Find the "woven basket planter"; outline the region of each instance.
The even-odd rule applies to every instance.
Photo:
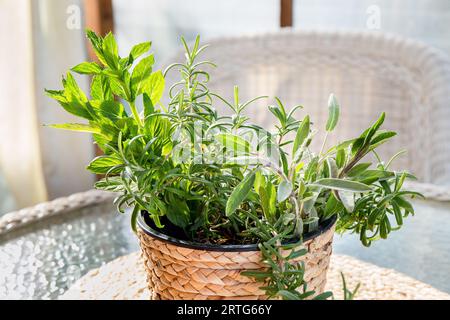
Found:
[[[146,223],[141,214],[138,219],[140,245],[147,275],[147,281],[153,299],[171,300],[176,299],[182,300],[259,299],[267,299],[263,290],[259,289],[262,285],[251,278],[241,275],[242,271],[263,269],[265,265],[261,264],[261,254],[256,245],[205,245],[177,239],[170,237],[155,230]],[[308,249],[308,254],[298,259],[305,263],[305,280],[308,284],[308,289],[316,291],[316,295],[324,291],[326,280],[326,275],[332,250],[332,243],[335,225],[335,219],[329,219],[322,224],[318,231],[305,235],[303,246]]]

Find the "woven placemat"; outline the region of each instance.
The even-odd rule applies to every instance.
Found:
[[[435,299],[450,300],[450,295],[393,270],[378,267],[348,256],[333,254],[331,260],[330,269],[328,273],[326,290],[330,290],[334,292],[337,299],[342,298],[342,284],[340,272],[344,272],[349,287],[354,288],[358,282],[362,284],[356,298],[362,300],[370,300]],[[60,299],[91,300],[147,300],[151,295],[146,285],[146,276],[139,253],[134,253],[127,256],[121,257],[97,269],[91,271],[75,283]]]

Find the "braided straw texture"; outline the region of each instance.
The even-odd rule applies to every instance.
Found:
[[[198,250],[178,246],[158,240],[140,231],[139,237],[142,254],[147,275],[147,280],[149,288],[152,293],[152,299],[159,299],[170,300],[174,299],[191,300],[251,299],[259,300],[267,298],[261,289],[262,283],[258,283],[254,279],[241,275],[241,271],[252,270],[263,270],[264,266],[261,262],[262,258],[260,251],[232,252]],[[323,293],[326,282],[326,276],[332,250],[332,243],[334,230],[334,226],[327,231],[303,244],[308,250],[308,254],[298,260],[305,262],[305,280],[308,284],[308,289],[313,290],[318,294]]]
[[[393,270],[380,267],[348,256],[332,254],[330,263],[330,267],[327,273],[326,291],[332,291],[337,299],[342,299],[342,282],[340,272],[344,272],[348,287],[354,289],[359,282],[361,286],[355,298],[359,300],[440,300],[450,300],[450,295],[434,288],[429,285]],[[90,271],[80,279],[65,293],[58,299],[81,300],[148,300],[152,295],[146,283],[146,273],[142,265],[142,254],[136,252],[129,255],[121,257],[96,269]]]
[[[244,101],[262,95],[268,95],[271,99],[259,101],[246,109],[247,115],[254,121],[268,129],[274,126],[274,118],[265,106],[274,103],[273,97],[280,97],[287,109],[297,105],[303,105],[305,109],[297,113],[300,118],[309,113],[318,132],[312,149],[319,150],[323,138],[325,125],[328,115],[327,100],[330,93],[335,93],[341,103],[341,114],[338,126],[328,140],[329,145],[357,136],[384,111],[387,115],[384,129],[399,132],[393,140],[379,148],[382,159],[386,161],[399,150],[404,149],[408,151],[393,163],[393,169],[407,169],[417,176],[421,182],[429,183],[425,189],[431,198],[450,200],[449,193],[438,189],[432,189],[433,185],[449,185],[450,177],[450,60],[444,53],[418,42],[379,32],[335,31],[309,31],[287,30],[273,33],[208,40],[210,46],[201,57],[217,64],[217,68],[208,69],[211,76],[210,89],[232,102],[234,85],[239,85],[240,100]],[[179,77],[177,72],[170,72],[166,82],[171,83]],[[179,51],[170,61],[183,61],[184,53]],[[228,108],[215,99],[216,107],[222,112],[227,112]]]

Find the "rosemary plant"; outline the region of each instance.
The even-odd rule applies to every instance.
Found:
[[[315,131],[308,115],[298,118],[301,107],[297,106],[288,111],[279,98],[275,98],[275,104],[268,107],[277,122],[276,131],[271,133],[252,123],[244,113],[259,97],[249,101],[241,101],[238,88],[234,87],[234,99],[230,102],[208,89],[209,76],[204,67],[216,67],[210,61],[197,61],[206,46],[200,46],[198,36],[192,48],[182,39],[186,52],[186,62],[170,65],[165,71],[153,71],[154,57],[149,53],[151,42],[137,44],[126,57],[120,57],[115,39],[111,33],[102,38],[89,30],[87,35],[100,62],[85,62],[73,67],[72,72],[92,75],[90,98],[81,90],[71,72],[62,80],[63,90],[46,90],[49,96],[57,100],[66,111],[84,119],[85,123],[50,125],[56,128],[93,133],[94,141],[105,154],[94,159],[87,167],[92,173],[105,175],[103,179],[96,183],[96,188],[119,193],[115,201],[120,212],[132,207],[131,224],[136,231],[136,219],[141,212],[148,216],[157,228],[173,227],[190,240],[209,244],[239,244],[258,243],[268,270],[245,273],[261,282],[269,298],[303,299],[313,295],[304,279],[305,268],[297,259],[307,252],[301,247],[304,232],[315,231],[322,222],[334,216],[338,216],[337,231],[357,233],[363,245],[368,246],[376,239],[383,239],[403,225],[403,219],[415,212],[407,197],[421,196],[402,187],[405,179],[412,178],[411,174],[389,170],[392,159],[385,164],[377,155],[375,149],[395,136],[395,132],[380,130],[385,118],[384,112],[375,123],[357,137],[326,149],[326,141],[318,154],[309,149]],[[338,122],[340,107],[335,95],[331,95],[329,101],[329,118],[325,128],[327,135],[333,131]],[[166,74],[178,71],[181,79],[167,90],[168,103],[162,103]],[[219,115],[214,106],[218,103],[224,104],[232,110],[233,116]],[[360,162],[370,154],[376,154],[376,163]],[[332,293],[325,293],[315,298],[328,298]],[[350,299],[354,293],[347,290],[346,294]]]

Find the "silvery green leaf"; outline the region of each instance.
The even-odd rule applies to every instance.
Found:
[[[304,143],[309,134],[310,130],[310,119],[308,114],[302,121],[299,127],[294,141],[293,150],[293,155],[295,155],[300,146]]]
[[[340,110],[340,107],[338,102],[334,94],[329,95],[328,105],[329,113],[328,120],[326,126],[326,131],[333,131],[336,126],[338,122]]]
[[[332,158],[327,158],[327,162],[328,168],[330,175],[331,178],[336,178],[338,175],[338,168],[336,164],[336,161]]]
[[[303,204],[303,210],[309,215],[314,207],[314,203],[315,204],[320,193],[320,190],[322,189],[319,188],[318,192],[313,192],[312,195],[302,200]]]
[[[293,188],[292,183],[289,181],[284,180],[279,184],[277,192],[277,200],[278,202],[282,202],[284,201],[289,197],[292,192]]]
[[[365,184],[359,182],[341,179],[329,178],[325,178],[316,181],[310,184],[312,186],[317,186],[326,188],[334,190],[338,190],[354,192],[362,192],[360,193],[371,191],[372,189],[371,187]]]
[[[347,172],[347,176],[352,177],[354,177],[358,176],[363,173],[370,167],[372,163],[360,163],[356,165],[351,169]]]
[[[355,205],[355,199],[354,194],[353,192],[345,191],[338,191],[338,194],[342,203],[346,209],[349,213],[353,212]]]
[[[283,222],[286,226],[287,225],[293,221],[294,221],[296,217],[295,218],[295,214],[291,213],[287,213],[289,214],[285,214],[282,216]]]
[[[311,232],[312,232],[318,229],[319,221],[318,214],[315,208],[316,207],[312,207],[309,214],[308,221],[308,231]],[[306,224],[305,220],[304,223]]]
[[[226,207],[226,215],[231,216],[245,199],[248,195],[254,184],[255,176],[255,171],[253,171],[244,178],[235,188],[231,194],[227,202]]]

